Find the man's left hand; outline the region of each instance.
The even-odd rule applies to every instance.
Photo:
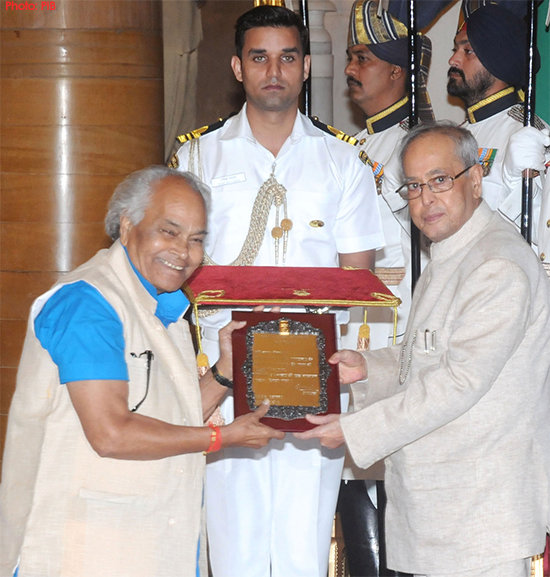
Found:
[[[345,440],[340,422],[340,415],[335,414],[321,416],[311,415],[307,415],[306,419],[310,422],[319,426],[302,433],[294,433],[295,437],[306,440],[309,439],[318,438],[323,446],[332,449],[339,447],[344,444]]]

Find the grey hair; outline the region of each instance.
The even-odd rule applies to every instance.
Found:
[[[210,209],[211,199],[211,190],[197,176],[189,172],[182,172],[160,165],[153,165],[130,174],[117,186],[109,202],[107,214],[105,218],[105,229],[107,233],[114,241],[120,237],[120,220],[122,216],[127,216],[133,225],[137,224],[143,219],[145,212],[149,205],[156,184],[163,179],[170,177],[183,180],[195,191],[201,195],[204,201],[207,215]]]
[[[403,161],[406,153],[413,142],[425,136],[433,134],[442,135],[451,139],[455,144],[455,151],[456,155],[462,162],[465,168],[473,165],[479,162],[478,144],[472,133],[468,130],[459,126],[455,123],[451,121],[440,121],[436,122],[424,123],[416,126],[408,132],[401,142],[399,153],[399,158],[401,170],[401,176],[404,182],[405,176],[403,173]]]

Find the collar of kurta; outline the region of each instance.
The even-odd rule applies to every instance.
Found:
[[[522,101],[520,94],[516,91],[514,87],[508,87],[478,102],[467,109],[468,122],[471,124],[479,122],[507,109],[516,104]]]
[[[237,138],[246,138],[252,142],[256,142],[246,114],[247,105],[246,102],[240,112],[228,121],[229,125],[220,139],[222,141],[231,140]],[[290,137],[291,144],[297,142],[303,137],[324,137],[324,133],[314,127],[312,123],[296,109],[296,118]]]
[[[480,234],[484,231],[495,213],[483,199],[470,219],[454,234],[450,237],[439,242],[432,243],[430,249],[432,262],[440,262],[449,259],[462,250]]]
[[[402,121],[408,117],[409,113],[409,99],[407,95],[405,97],[392,105],[373,116],[366,119],[366,126],[369,134],[373,134],[382,132]]]
[[[138,270],[132,262],[125,246],[123,246],[127,258],[134,272],[147,292],[154,298],[157,303],[155,315],[163,324],[166,328],[170,324],[179,320],[188,308],[190,303],[185,294],[180,290],[158,294],[156,289]]]

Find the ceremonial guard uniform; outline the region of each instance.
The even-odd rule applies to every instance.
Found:
[[[395,105],[368,119],[366,128],[355,136],[358,141],[359,157],[372,168],[376,183],[379,207],[386,244],[387,245],[376,252],[376,272],[380,277],[402,301],[399,310],[397,337],[399,341],[405,326],[410,301],[410,221],[407,202],[389,186],[384,186],[384,170],[385,166],[399,146],[401,140],[408,130],[409,99],[406,97]],[[393,340],[393,311],[381,309],[368,310],[368,323],[370,327],[370,348],[374,349],[391,345]],[[358,326],[362,321],[362,308],[352,309],[352,323],[342,340],[343,348],[357,348],[357,334]]]
[[[540,118],[535,117],[534,127],[524,127],[523,92],[519,89],[525,85],[526,78],[527,30],[523,19],[525,8],[523,2],[481,5],[475,0],[463,0],[461,19],[454,41],[453,54],[449,60],[449,68],[447,90],[450,95],[460,97],[467,106],[467,119],[463,126],[473,134],[479,145],[479,160],[484,169],[483,197],[491,208],[498,211],[520,229],[522,208],[522,174],[525,169],[532,169],[544,173],[544,162],[549,160],[547,126]],[[545,176],[537,176],[533,181],[531,226],[532,242],[537,245],[542,192]],[[533,61],[535,72],[540,65],[540,56],[535,46]]]
[[[298,112],[293,130],[276,157],[256,141],[249,125],[245,105],[241,111],[212,130],[204,129],[199,139],[194,132],[182,137],[183,145],[172,159],[173,167],[194,172],[212,189],[212,206],[205,248],[207,263],[225,265],[337,267],[339,253],[354,253],[382,247],[384,243],[372,172],[358,158],[356,149],[342,140],[355,142],[350,137],[306,117]],[[272,442],[262,450],[225,450],[207,467],[206,502],[211,561],[215,575],[271,575],[275,577],[326,576],[331,531],[343,461],[343,451],[322,449],[318,443],[302,442],[288,434],[284,441]],[[202,319],[203,346],[213,363],[218,355],[217,330],[230,319],[230,311],[223,311]],[[230,395],[221,406],[227,422],[233,418],[233,400]]]
[[[407,27],[372,1],[357,0],[351,9],[348,40],[348,63],[346,70],[351,101],[358,105],[366,116],[365,129],[356,135],[360,158],[371,167],[375,178],[386,246],[376,252],[376,273],[402,302],[398,308],[396,339],[400,342],[405,329],[411,302],[411,261],[410,217],[407,203],[396,191],[402,183],[398,152],[401,141],[408,131],[410,107],[406,77],[409,63]],[[383,479],[383,467],[381,463],[369,470],[360,469],[347,457],[345,465],[338,506],[346,548],[346,554],[350,575],[379,575],[387,573],[382,553],[384,540],[378,529],[378,518],[383,516],[383,509],[377,512],[378,498],[383,486],[379,481]],[[371,349],[380,349],[393,345],[394,331],[393,311],[370,307],[367,318]],[[425,121],[434,119],[426,86],[431,55],[431,41],[423,35],[420,71],[419,118]],[[358,339],[364,315],[363,308],[351,308],[351,320],[342,339],[343,348],[352,349],[365,346],[365,338]],[[400,75],[393,75],[396,68],[401,68]]]
[[[508,144],[511,136],[523,127],[524,106],[520,102],[520,97],[513,87],[509,87],[481,101],[467,109],[467,119],[463,125],[471,131],[480,146],[479,153],[479,160],[484,169],[483,192],[483,197],[492,209],[498,211],[519,228],[521,224],[521,185],[511,190],[503,177],[503,168]],[[533,229],[533,241],[536,242],[537,236],[536,225],[539,221],[542,195],[541,178],[535,178],[533,184],[533,206],[532,221],[535,225]],[[540,130],[548,126],[537,116],[535,122],[535,127]]]
[[[367,105],[374,108],[373,112],[362,111],[367,115],[365,129],[356,135],[360,158],[372,168],[375,178],[386,246],[376,252],[376,270],[380,277],[402,301],[399,309],[397,335],[399,341],[405,328],[411,298],[410,257],[410,220],[407,202],[395,192],[401,184],[400,168],[397,156],[399,145],[409,128],[410,103],[407,94],[408,86],[403,82],[399,95],[391,105],[379,106],[385,97],[375,90],[365,86],[361,88],[362,93],[368,92]],[[362,107],[361,94],[358,101],[354,100],[353,83],[362,85],[361,79],[368,84],[371,76],[362,77],[361,65],[353,63],[352,47],[363,46],[371,56],[361,58],[372,58],[408,70],[408,28],[384,9],[380,14],[378,3],[368,0],[356,0],[351,11],[348,38],[348,55],[350,62],[346,68],[350,87],[350,98]],[[434,116],[426,86],[431,58],[431,40],[422,35],[419,88],[417,100],[419,121],[433,121]],[[369,313],[370,339],[370,348],[380,348],[393,344],[393,320],[389,311],[377,310]],[[342,342],[346,348],[356,349],[357,344],[357,326]]]
[[[547,173],[546,178],[545,187],[542,194],[541,213],[539,223],[538,239],[539,257],[550,277],[550,178]]]
[[[407,202],[395,192],[396,186],[384,185],[384,169],[408,130],[409,99],[405,96],[399,103],[366,120],[367,127],[357,135],[360,158],[372,168],[378,193],[378,201],[386,243],[385,247],[376,251],[376,273],[402,301],[398,308],[397,341],[401,341],[410,308],[411,299],[410,232],[410,219]],[[380,479],[384,468],[380,466],[367,470],[358,468],[348,456],[345,461],[339,506],[340,517],[343,524],[348,561],[353,576],[365,570],[367,564],[373,572],[379,563],[379,543],[377,514],[374,508],[377,503],[377,488],[375,479]],[[369,308],[367,318],[370,337],[369,349],[379,349],[392,345],[394,330],[393,311],[385,308]],[[347,331],[342,338],[342,348],[355,350],[358,345],[358,336],[364,313],[362,307],[353,307],[350,311],[350,321],[346,327]],[[358,546],[363,548],[363,553],[355,558],[355,550]],[[366,562],[365,551],[371,552]]]

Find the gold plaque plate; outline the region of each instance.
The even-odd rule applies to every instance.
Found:
[[[333,314],[282,313],[254,313],[233,311],[233,320],[247,320],[247,326],[233,332],[234,385],[235,416],[254,411],[265,398],[269,399],[271,406],[265,418],[265,423],[286,431],[303,430],[312,427],[304,417],[308,414],[340,413],[338,374],[336,367],[329,366],[327,359],[336,351],[336,326]]]
[[[261,403],[265,398],[269,398],[271,406],[290,405],[297,405],[311,407],[319,407],[320,402],[319,367],[319,352],[317,348],[317,339],[315,335],[258,333],[253,336],[252,361],[254,368],[252,379],[252,387],[254,391],[256,403]]]

